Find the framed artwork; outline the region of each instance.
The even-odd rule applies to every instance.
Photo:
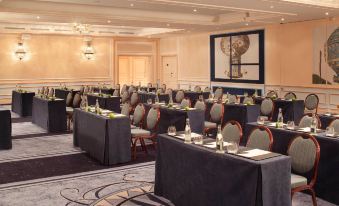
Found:
[[[323,25],[325,26],[320,26],[314,29],[313,34],[313,63],[312,84],[320,84],[339,85],[339,25]]]
[[[264,30],[258,30],[254,31],[250,31],[235,33],[212,35],[210,36],[211,74],[211,81],[216,82],[228,82],[249,83],[264,84]]]

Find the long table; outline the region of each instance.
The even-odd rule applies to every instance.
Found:
[[[184,93],[184,97],[187,98],[189,98],[192,104],[192,106],[194,106],[196,102],[202,94],[203,98],[204,99],[208,99],[210,94],[210,92],[202,92],[186,91],[185,89]],[[175,99],[176,93],[180,90],[173,90],[172,95],[173,100],[175,101]]]
[[[102,164],[107,165],[113,165],[113,164],[129,162],[131,159],[131,134],[130,121],[128,117],[117,117],[112,119],[92,113],[84,111],[80,109],[74,109],[74,123],[73,134],[74,146],[78,146],[83,150],[89,153],[89,155],[97,160]]]
[[[304,113],[304,100],[291,100],[279,99],[275,99],[273,100],[275,108],[274,106],[274,109],[272,121],[277,121],[277,119],[279,112],[279,108],[283,109],[282,110],[283,115],[284,119],[284,122],[291,121],[295,121],[293,122],[299,123],[300,119],[303,117]],[[261,102],[265,99],[261,97],[256,97],[255,99],[254,97],[255,103],[256,104],[260,104],[261,106]]]
[[[339,138],[326,137],[324,133],[319,133],[313,136],[319,141],[320,149],[320,159],[318,169],[318,174],[317,181],[315,185],[315,189],[317,196],[328,201],[339,205],[339,198],[338,194],[339,188],[339,154],[338,156],[339,148]],[[290,141],[302,132],[288,130],[284,129],[278,129],[273,127],[269,127],[273,135],[273,139],[274,139],[272,148],[273,152],[281,153],[286,155],[288,147]],[[246,131],[243,140],[243,145],[247,141],[249,132],[258,125],[255,123],[248,123],[246,129]]]
[[[33,99],[32,122],[45,129],[50,132],[62,132],[66,131],[67,127],[66,108],[66,103],[64,99],[49,100],[45,99],[35,96]]]
[[[321,114],[320,113],[319,118],[321,122],[321,127],[322,129],[326,129],[334,120],[339,118],[339,115],[329,115]]]
[[[12,132],[11,119],[11,115],[10,110],[4,108],[0,106],[0,150],[7,149],[11,149],[12,147],[12,138],[11,136]]]
[[[63,89],[57,88],[55,90],[55,97],[62,99],[65,99],[66,100],[69,93],[72,92],[72,93],[73,98],[75,94],[81,91],[79,90],[67,89]]]
[[[113,95],[113,94],[115,90],[116,89],[110,88],[102,88],[94,87],[93,90],[93,92],[99,93],[100,89],[101,91],[101,93],[106,94]]]
[[[33,98],[35,95],[35,93],[33,92],[24,92],[12,91],[12,111],[23,117],[32,115],[32,106]]]
[[[90,105],[94,105],[96,104],[96,100],[97,98],[100,106],[100,108],[101,108],[110,110],[115,112],[120,113],[120,105],[121,97],[115,96],[108,97],[100,96],[92,94],[88,94],[87,96],[88,104]]]
[[[139,100],[142,103],[147,103],[147,100],[150,99],[151,99],[154,104],[155,102],[156,94],[154,93],[148,92],[150,93],[144,92],[138,92]],[[169,101],[169,95],[167,94],[158,94],[159,102],[163,102],[168,103]]]
[[[177,131],[184,131],[186,123],[186,118],[188,118],[189,119],[192,132],[198,133],[201,134],[203,133],[204,125],[204,111],[195,109],[187,110],[182,109],[168,108],[165,106],[153,105],[145,104],[146,113],[147,115],[149,110],[152,106],[156,106],[159,107],[160,111],[160,120],[158,126],[158,133],[165,133],[168,131],[168,127],[171,126],[175,126]]]
[[[214,149],[212,149],[192,144],[186,144],[180,139],[178,139],[164,134],[158,135],[156,167],[155,176],[155,194],[164,197],[168,199],[177,206],[181,206],[192,205],[196,206],[217,205],[238,206],[242,205],[279,206],[291,206],[290,185],[290,158],[286,156],[278,156],[267,159],[257,161],[234,155],[228,154],[216,154]]]

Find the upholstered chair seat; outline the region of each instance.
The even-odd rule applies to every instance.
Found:
[[[140,136],[144,136],[152,134],[150,133],[151,132],[143,129],[137,128],[136,128],[135,129],[131,129],[131,136],[133,137]]]
[[[291,174],[291,188],[294,188],[307,185],[307,178],[304,177],[299,175],[293,174]]]
[[[270,151],[273,143],[273,137],[271,132],[268,128],[263,126],[259,126],[253,130],[252,131],[249,136],[248,139],[246,146],[246,147],[253,148]]]
[[[238,143],[239,144],[241,140],[242,136],[242,130],[241,125],[236,121],[232,120],[228,122],[227,122],[223,128],[222,131],[222,135],[224,139],[224,141],[229,142],[233,141]]]

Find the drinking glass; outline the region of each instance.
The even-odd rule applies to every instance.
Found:
[[[326,130],[326,134],[325,132],[326,136],[334,136],[335,133],[334,128],[335,127],[327,127]]]
[[[175,126],[169,126],[168,129],[168,135],[173,136],[177,135],[176,134],[176,130]]]
[[[294,121],[288,121],[287,124],[287,129],[292,130],[296,129],[295,128],[295,125]]]
[[[264,117],[260,116],[257,118],[257,124],[260,125],[264,125]]]
[[[147,102],[147,104],[152,104],[152,99],[148,99]]]
[[[193,139],[193,140],[195,144],[202,145],[203,143],[203,136],[201,135],[197,136]]]
[[[230,141],[228,145],[227,146],[227,152],[233,154],[237,154],[239,149],[239,147],[238,143],[234,141]]]

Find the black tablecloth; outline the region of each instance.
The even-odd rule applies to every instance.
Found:
[[[338,118],[338,117],[333,116],[329,116],[321,114],[320,116],[319,114],[319,118],[321,122],[321,127],[322,129],[326,129],[332,122],[334,120]]]
[[[93,92],[99,93],[100,89],[101,91],[101,93],[106,94],[108,94],[113,95],[113,94],[115,90],[116,89],[110,88],[101,88],[95,87],[94,89],[93,87]]]
[[[10,110],[0,107],[0,150],[5,149],[11,149],[12,147],[12,140],[11,133],[12,135],[11,120],[11,115]]]
[[[196,102],[196,101],[200,98],[198,97],[202,95],[204,100],[205,99],[208,99],[209,97],[210,92],[199,92],[189,91],[185,91],[184,93],[186,98],[189,98],[192,104],[192,108],[194,106]]]
[[[33,100],[32,118],[32,122],[45,129],[50,132],[62,132],[66,131],[67,127],[66,108],[66,104],[64,99],[60,99],[53,101],[48,100],[40,98],[41,97],[34,97]]]
[[[138,94],[139,98],[139,101],[142,103],[147,103],[148,98],[149,99],[152,99],[152,102],[155,103],[156,94],[154,93],[139,92]],[[160,94],[158,95],[159,99],[159,102],[163,102],[168,103],[169,101],[169,95],[167,94]]]
[[[143,86],[139,88],[141,89],[140,90],[151,92],[156,92],[157,88],[156,90],[156,87],[147,87]]]
[[[120,113],[120,105],[121,97],[114,96],[110,97],[102,97],[94,95],[87,95],[88,104],[91,105],[95,105],[96,103],[96,99],[98,99],[100,107],[101,108],[110,110],[115,112]]]
[[[317,181],[315,185],[315,189],[317,196],[328,201],[333,203],[339,205],[339,198],[338,194],[339,188],[339,154],[338,156],[339,148],[339,138],[335,138],[325,137],[323,133],[314,136],[319,143],[320,147],[320,158],[318,170],[318,176]],[[274,138],[272,150],[277,153],[286,154],[288,148],[289,142],[297,135],[301,132],[285,130],[269,127],[272,133]],[[249,123],[247,125],[245,134],[243,140],[243,144],[247,141],[249,132],[258,125],[255,123]]]
[[[160,106],[160,120],[158,126],[158,134],[163,133],[167,133],[169,125],[170,126],[175,126],[177,131],[184,131],[186,124],[186,118],[189,118],[191,128],[192,132],[203,134],[204,124],[204,112],[200,110],[189,110],[187,111],[179,109],[172,109]],[[150,109],[152,105],[144,104],[145,106],[146,111],[146,115],[148,114],[148,110]]]
[[[277,121],[278,114],[279,112],[279,108],[282,108],[283,118],[284,116],[284,122],[290,121],[294,121],[297,125],[302,117],[303,117],[304,113],[304,100],[291,100],[293,101],[278,99],[276,99],[272,101],[274,101],[275,107],[272,121]],[[257,97],[256,99],[255,97],[255,103],[260,105],[264,98]]]
[[[74,109],[74,134],[73,138],[75,146],[79,146],[83,150],[87,152],[94,158],[104,165],[109,165],[128,162],[131,160],[131,136],[130,121],[128,117],[118,117],[111,119],[91,113],[83,111],[79,109]]]
[[[234,104],[224,104],[224,113],[223,124],[224,124],[229,121],[232,120],[238,121],[242,127],[243,128],[245,128],[247,122],[256,122],[258,117],[260,114],[260,105],[254,105]],[[212,102],[206,102],[206,120],[209,121],[210,117],[210,110],[213,104]]]
[[[199,206],[215,205],[240,206],[258,205],[269,206],[287,206],[291,205],[290,192],[290,158],[285,156],[280,156],[259,161],[252,160],[229,154],[216,154],[214,150],[206,148],[196,145],[186,144],[181,140],[163,134],[158,136],[158,143],[155,178],[155,194],[167,198],[177,206],[186,206],[190,205]]]
[[[35,93],[33,92],[28,92],[24,93],[15,91],[12,91],[12,111],[18,114],[23,117],[26,116],[31,116],[32,114],[32,106],[33,98],[35,95]]]
[[[67,94],[68,96],[69,92],[72,92],[73,98],[75,94],[81,91],[79,90],[72,90],[58,89],[59,88],[55,89],[55,97],[62,99],[66,99],[65,100],[67,99]]]

